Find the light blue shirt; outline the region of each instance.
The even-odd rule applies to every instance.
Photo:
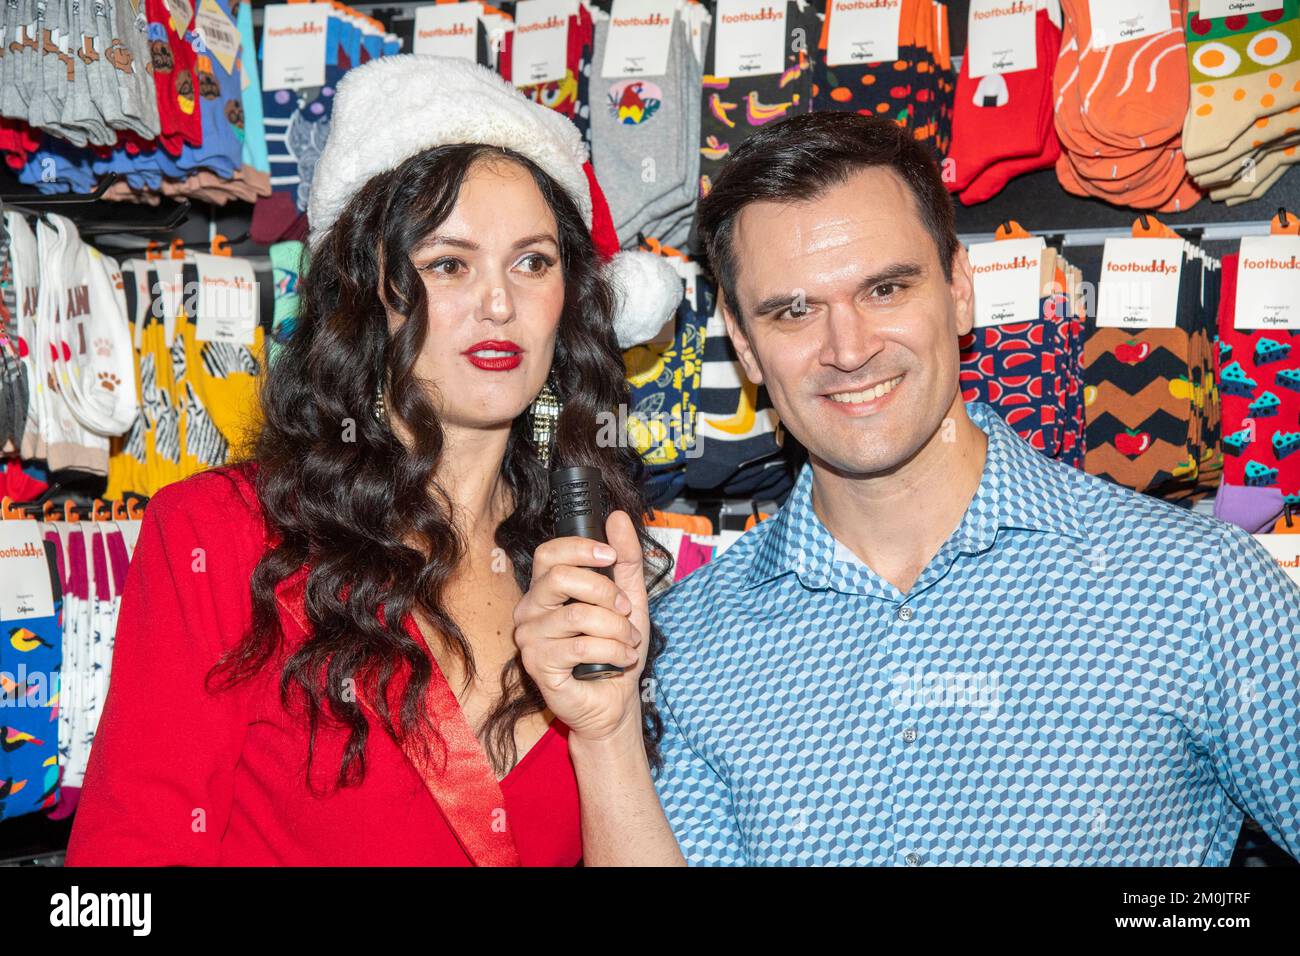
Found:
[[[651,614],[669,642],[657,666],[655,693],[666,725],[659,797],[688,862],[695,864],[930,865],[1227,865],[1246,811],[1293,857],[1300,854],[1300,591],[1252,536],[1231,525],[1132,492],[1045,458],[1016,436],[988,406],[972,403],[967,410],[989,439],[985,473],[963,520],[905,595],[833,539],[811,507],[812,473],[806,465],[783,509],[652,603]]]

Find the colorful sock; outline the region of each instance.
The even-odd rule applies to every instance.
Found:
[[[1300,0],[1286,0],[1283,9],[1216,19],[1204,19],[1198,16],[1200,0],[1191,0],[1186,32],[1187,60],[1191,86],[1191,101],[1183,129],[1183,148],[1188,157],[1199,158],[1223,152],[1258,119],[1300,105]]]
[[[1219,391],[1221,398],[1225,482],[1235,485],[1279,488],[1288,502],[1300,507],[1300,330],[1239,330],[1234,327],[1238,256],[1234,254],[1223,257],[1221,293],[1219,299]]]
[[[961,193],[983,173],[999,163],[1027,158],[1036,164],[1052,148],[1044,145],[1057,138],[1050,133],[1052,76],[1060,45],[1061,32],[1051,21],[1045,9],[1036,13],[1037,68],[1004,74],[992,74],[975,80],[969,76],[969,57],[964,58],[958,80],[953,115],[953,140],[948,155],[956,178],[948,183],[949,191]]]

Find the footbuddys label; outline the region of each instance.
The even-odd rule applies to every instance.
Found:
[[[715,49],[715,75],[725,77],[751,76],[781,73],[784,69],[786,34],[785,22],[786,6],[783,0],[718,0]]]
[[[1041,257],[1046,244],[1041,236],[1027,239],[1011,239],[973,244],[968,248],[974,283],[974,327],[979,328],[1010,323],[1033,321],[1039,317],[1039,302]]]
[[[1035,69],[1037,64],[1036,23],[1036,4],[1027,0],[972,0],[968,20],[967,69],[971,77],[980,77],[995,73],[1002,74]]]
[[[640,76],[658,77],[666,74],[670,43],[675,22],[674,0],[614,0],[601,70],[602,77],[609,78]]]
[[[1101,278],[1097,290],[1097,326],[1127,328],[1174,328],[1177,324],[1177,307],[1184,241],[1176,238],[1112,238],[1105,241]]]
[[[890,61],[898,59],[898,45],[902,0],[831,0],[831,14],[828,27],[827,65],[835,66],[865,62]]]
[[[1278,329],[1300,330],[1300,235],[1242,237],[1239,253],[1234,327],[1239,330]]]

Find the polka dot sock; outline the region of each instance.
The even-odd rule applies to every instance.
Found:
[[[1300,0],[1288,0],[1281,10],[1209,20],[1199,17],[1200,0],[1191,0],[1186,34],[1188,67],[1191,84],[1191,98],[1183,130],[1184,152],[1195,159],[1228,151],[1243,133],[1256,129],[1251,141],[1272,138],[1270,126],[1280,133],[1289,123],[1271,123],[1268,118],[1300,104]]]

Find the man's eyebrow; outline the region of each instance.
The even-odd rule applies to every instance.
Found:
[[[925,269],[922,263],[914,261],[906,261],[891,264],[867,276],[859,283],[857,291],[861,292],[882,283],[907,279],[917,279],[924,276]],[[764,316],[790,306],[797,298],[794,293],[784,293],[769,296],[758,303],[752,311],[753,316]]]
[[[470,239],[447,235],[435,234],[429,236],[420,243],[418,248],[422,249],[437,245],[446,245],[473,251],[480,249],[479,244]],[[543,232],[523,237],[512,244],[512,248],[520,248],[538,243],[547,242],[558,247],[558,241],[552,234]]]

